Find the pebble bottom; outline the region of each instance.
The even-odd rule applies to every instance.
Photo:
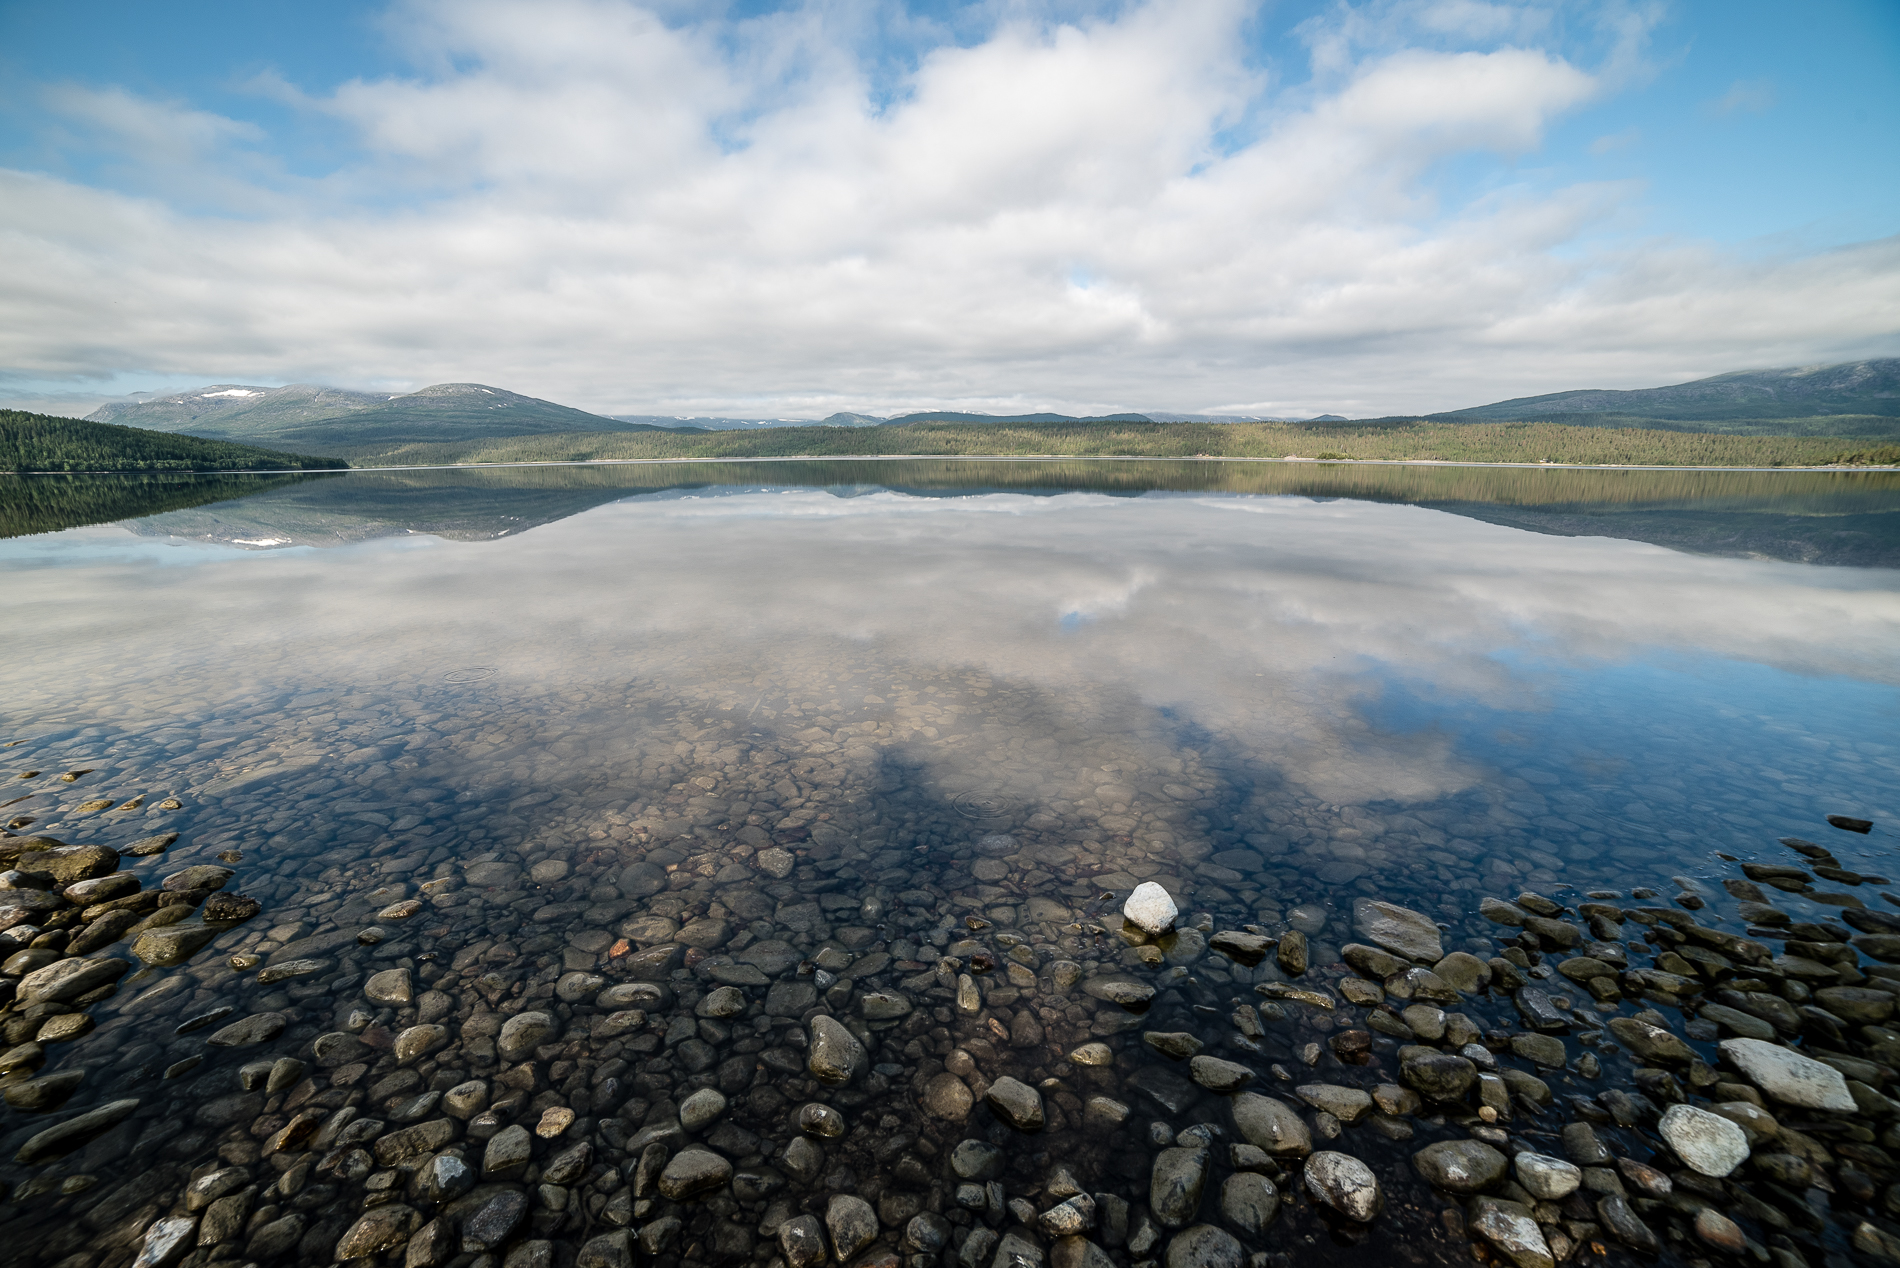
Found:
[[[977,1268],[1009,1263],[1278,1268],[1309,1262],[1584,1262],[1641,1252],[1692,1265],[1714,1254],[1819,1268],[1838,1244],[1877,1259],[1900,1245],[1893,1012],[1900,924],[1855,872],[1856,907],[1827,899],[1843,861],[1763,841],[1781,886],[1727,864],[1688,894],[1635,836],[1583,831],[1553,845],[1531,821],[1555,812],[1531,785],[1378,813],[1283,790],[1236,793],[1243,765],[1123,706],[1061,700],[981,674],[859,660],[850,670],[519,699],[509,711],[461,711],[463,683],[411,682],[412,709],[338,688],[256,699],[210,723],[51,734],[19,760],[51,771],[90,766],[74,794],[177,791],[118,820],[96,807],[0,841],[31,900],[8,930],[6,982],[41,991],[6,1007],[0,1219],[16,1261],[72,1267],[369,1262],[431,1268],[587,1264],[881,1264]],[[1766,1034],[1840,1070],[1858,1109],[1849,1114],[1778,1102],[1720,1059],[1718,1040]],[[1746,1134],[1752,1160],[1718,1180],[1673,1157],[1656,1126],[1673,1103],[1720,1114]],[[1484,1193],[1434,1189],[1414,1155],[1459,1140],[1528,1161],[1484,1168]],[[612,779],[570,778],[572,719],[611,707],[623,755]],[[1307,1132],[1251,1139],[1235,1096],[1275,1097]],[[1121,908],[1140,884],[1161,886],[1180,910],[1162,934],[1125,923]],[[292,704],[332,757],[304,763],[268,720]],[[1369,1168],[1380,1195],[1339,1213],[1340,1156]],[[975,739],[948,780],[932,779],[907,750]],[[34,889],[35,852],[70,860],[52,886]],[[136,880],[57,897],[77,872]],[[1536,1166],[1541,1198],[1513,1180]],[[1043,736],[1064,760],[1025,751]]]

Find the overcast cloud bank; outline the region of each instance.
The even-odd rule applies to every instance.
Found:
[[[129,373],[179,381],[315,382],[403,391],[437,381],[484,381],[600,412],[803,415],[916,408],[1230,411],[1289,415],[1445,409],[1560,388],[1649,386],[1731,369],[1891,354],[1900,343],[1900,237],[1813,253],[1732,250],[1625,230],[1643,191],[1626,183],[1519,184],[1505,178],[1455,199],[1438,175],[1448,161],[1531,162],[1554,123],[1651,75],[1647,9],[1434,0],[1339,6],[1300,29],[1309,61],[1296,80],[1247,56],[1256,7],[1235,1],[977,9],[954,31],[873,8],[816,4],[751,20],[699,19],[603,0],[522,5],[418,0],[395,7],[387,25],[417,68],[407,77],[297,86],[267,75],[254,91],[344,129],[355,145],[345,161],[309,176],[257,124],[110,87],[54,86],[46,104],[92,144],[116,147],[133,176],[108,187],[41,172],[0,170],[0,231],[10,282],[0,293],[0,368],[21,394],[125,381]],[[1759,91],[1731,109],[1769,109]]]

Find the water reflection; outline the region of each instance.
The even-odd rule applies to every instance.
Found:
[[[1013,1230],[1070,1182],[1125,1205],[1099,1235],[1119,1264],[1161,1254],[1151,1170],[1198,1140],[1246,1134],[1228,1105],[1137,1033],[1202,1042],[1267,1088],[1397,1086],[1399,1013],[1344,995],[1355,899],[1392,899],[1443,923],[1443,948],[1492,960],[1515,934],[1478,915],[1479,898],[1709,879],[1716,851],[1782,863],[1776,835],[1810,833],[1828,811],[1893,818],[1900,592],[1894,572],[1693,556],[1634,541],[1536,534],[1418,505],[1197,491],[916,496],[877,486],[851,463],[851,497],[745,472],[635,471],[339,477],[171,517],[23,540],[0,550],[19,640],[0,671],[26,830],[116,846],[176,830],[170,855],[125,865],[148,880],[222,859],[264,914],[209,935],[197,958],[149,969],[85,1013],[99,1029],[47,1050],[46,1076],[85,1070],[65,1114],[139,1098],[136,1115],[50,1168],[8,1164],[7,1179],[70,1195],[13,1213],[40,1261],[125,1259],[122,1226],[161,1215],[192,1174],[233,1167],[272,1215],[230,1239],[247,1260],[327,1259],[363,1213],[370,1177],[496,1256],[531,1235],[570,1243],[625,1225],[686,1263],[769,1261],[785,1225],[859,1193],[891,1255],[926,1212],[962,1236]],[[1339,1227],[1300,1192],[1294,1156],[1274,1161],[1286,1208],[1247,1248],[1323,1261],[1464,1259],[1408,1156],[1419,1144],[1476,1130],[1472,1105],[1403,1109],[1360,1118],[1301,1108],[1303,1129],[1371,1163],[1390,1201],[1370,1233]],[[424,1190],[421,1154],[336,1133],[273,1163],[263,1151],[311,1105],[395,1131],[442,1122],[428,1153],[476,1170],[512,1126],[535,1165],[474,1192],[515,1219],[491,1246],[475,1211]],[[1576,991],[1554,1065],[1500,1044],[1496,1060],[1560,1097],[1635,1085],[1629,1062],[1605,1049],[1598,1079],[1593,1004]],[[1118,896],[1151,879],[1179,898],[1186,927],[1170,941],[1129,946],[1113,932]],[[1443,1035],[1524,1029],[1509,995],[1478,986],[1408,1018]],[[690,1139],[727,1161],[730,1183],[698,1195],[636,1179],[651,1143],[676,1160]],[[1207,935],[1247,927],[1310,938],[1310,973],[1211,951]],[[844,1085],[810,1077],[820,1012],[848,1021],[866,1056]],[[209,1049],[191,1021],[220,1009],[283,1020],[256,1048]],[[968,1197],[949,1159],[966,1135],[1009,1146],[998,1189]],[[1014,1135],[980,1099],[1005,1077],[1040,1091],[1045,1133]],[[1868,485],[1780,485],[1793,519],[1844,513]],[[242,1090],[238,1070],[263,1056],[308,1062],[293,1091]],[[1555,1150],[1552,1110],[1504,1100],[1510,1131]],[[1691,486],[1749,515],[1748,486],[1687,482],[1631,500],[1673,506]],[[209,537],[333,542],[342,549],[237,552],[180,538]],[[1333,1001],[1239,1013],[1290,977]],[[1842,863],[1876,873],[1883,837],[1833,843]],[[497,1115],[449,1116],[439,1106],[472,1081]],[[847,1117],[837,1138],[797,1126],[807,1100]],[[528,1013],[549,1018],[544,1043],[512,1044],[503,1026]],[[687,1098],[712,1089],[726,1109],[690,1130]],[[439,1024],[440,1044],[398,1059],[399,1036]],[[1775,895],[1800,920],[1830,914],[1819,896]],[[1203,1219],[1238,1164],[1216,1153]],[[11,1158],[46,1120],[21,1116],[0,1155]],[[1153,991],[1144,1014],[1113,1002],[1127,980]],[[1109,1065],[1068,1061],[1082,1042],[1104,1044]],[[528,1131],[563,1109],[574,1119],[546,1139]],[[1404,500],[1476,496],[1441,482]],[[403,968],[407,994],[368,983]]]
[[[821,487],[841,497],[884,489],[920,496],[962,496],[1004,491],[1044,496],[1081,491],[1134,495],[1157,491],[1334,497],[1423,505],[1542,533],[1639,539],[1691,552],[1861,566],[1900,564],[1900,475],[1888,472],[1591,471],[1324,464],[1061,460],[994,462],[956,460],[690,463],[357,473],[283,481],[204,478],[199,500],[218,507],[151,517],[138,531],[210,541],[327,546],[399,533],[428,533],[463,541],[502,537],[628,496],[765,487]],[[151,477],[123,477],[119,501],[106,497],[114,478],[34,477],[0,487],[0,502],[12,506],[7,535],[168,511],[171,505],[152,501]]]

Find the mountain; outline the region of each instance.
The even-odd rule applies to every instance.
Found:
[[[375,452],[405,444],[561,433],[664,430],[647,424],[625,422],[481,384],[453,383],[430,386],[412,394],[377,395],[309,385],[268,388],[221,384],[178,394],[103,406],[89,420],[106,421],[323,454],[349,455]]]
[[[1004,416],[946,411],[927,411],[904,415],[881,421],[887,425],[900,426],[923,423],[972,423],[995,424],[1092,422],[1134,422],[1145,423],[1153,421],[1147,414],[1127,413],[1080,418],[1053,413],[1032,413]]]
[[[1654,420],[1710,422],[1844,415],[1900,418],[1900,358],[1884,358],[1829,365],[1735,372],[1666,387],[1630,390],[1576,390],[1511,400],[1432,416],[1434,420],[1461,421],[1579,420],[1569,416],[1595,414]]]
[[[169,432],[0,409],[0,470],[19,472],[86,472],[221,471],[335,469],[346,465],[338,458],[307,456]]]
[[[374,394],[303,384],[274,388],[236,384],[217,384],[167,395],[139,393],[125,399],[104,404],[87,416],[87,420],[218,438],[249,439],[366,408],[390,399],[384,394]]]

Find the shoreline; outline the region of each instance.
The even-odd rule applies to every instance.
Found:
[[[539,467],[760,463],[937,461],[1034,463],[1041,462],[1107,462],[1239,463],[1332,466],[1387,466],[1599,471],[1855,473],[1900,472],[1900,465],[1731,466],[1656,464],[1595,464],[1540,462],[1491,462],[1437,459],[1343,459],[1193,456],[1093,455],[1009,455],[879,454],[875,455],[816,455],[728,456],[685,458],[616,458],[375,466],[311,469],[8,471],[0,474],[15,476],[84,475],[318,475],[376,471],[470,470]]]

